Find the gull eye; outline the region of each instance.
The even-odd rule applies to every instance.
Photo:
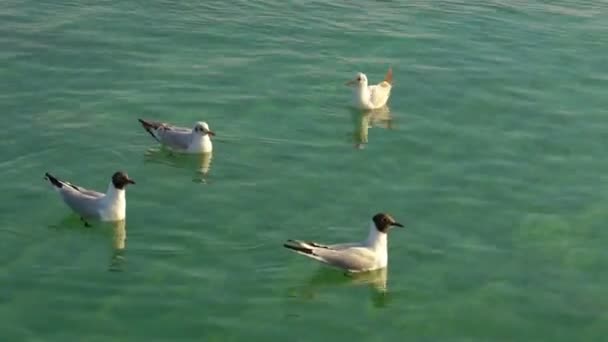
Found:
[[[357,81],[361,81],[361,77],[357,77],[356,81],[357,79]]]

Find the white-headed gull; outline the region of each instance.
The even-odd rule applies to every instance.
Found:
[[[190,153],[196,154],[199,153],[211,153],[213,148],[210,136],[215,136],[214,132],[210,130],[207,122],[196,122],[192,129],[174,126],[164,123],[138,119],[146,131],[155,139],[163,145],[177,152]]]
[[[135,181],[130,178],[127,174],[121,171],[118,171],[113,174],[111,181],[105,194],[95,191],[83,188],[66,181],[60,180],[47,172],[45,177],[54,187],[60,194],[64,202],[75,212],[76,212],[87,225],[86,219],[94,219],[104,221],[117,221],[124,220],[126,216],[126,197],[125,190],[128,184],[135,184]]]
[[[389,68],[383,81],[375,85],[368,85],[368,80],[366,75],[362,73],[357,73],[356,79],[346,82],[346,85],[353,86],[354,88],[355,105],[360,109],[369,110],[383,107],[388,102],[393,84],[392,72],[392,68]]]
[[[377,213],[372,219],[368,237],[365,241],[356,243],[348,243],[324,245],[314,242],[307,242],[295,240],[289,240],[284,245],[286,248],[291,249],[303,255],[334,267],[348,271],[353,273],[377,270],[387,267],[388,263],[387,236],[389,229],[393,226],[403,227],[403,225],[397,222],[389,215],[385,213]]]

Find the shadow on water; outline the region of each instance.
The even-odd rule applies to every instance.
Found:
[[[109,271],[118,272],[124,271],[126,260],[125,256],[127,235],[126,230],[126,222],[125,220],[114,222],[110,222],[90,221],[90,226],[85,226],[83,222],[75,215],[69,215],[56,224],[49,226],[52,229],[64,231],[72,231],[75,233],[90,233],[102,235],[106,235],[111,234],[110,240],[112,252],[109,267]]]
[[[210,171],[212,158],[212,153],[194,154],[188,154],[178,153],[161,147],[150,149],[144,154],[144,163],[153,163],[165,165],[181,169],[194,171],[192,181],[198,183],[207,183],[208,175]]]
[[[389,303],[389,294],[387,290],[387,282],[388,268],[368,272],[358,273],[351,273],[341,272],[331,268],[325,267],[320,267],[305,284],[292,289],[290,292],[294,297],[311,300],[315,298],[321,290],[328,288],[359,286],[368,286],[370,290],[370,298],[374,306],[379,308],[386,307]]]
[[[354,128],[353,135],[355,143],[355,148],[359,149],[363,149],[368,142],[369,129],[375,127],[380,127],[386,129],[394,129],[394,122],[389,106],[385,106],[376,110],[363,111],[353,108],[351,110],[351,116],[353,120]]]

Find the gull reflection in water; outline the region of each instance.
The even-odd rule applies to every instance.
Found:
[[[144,156],[144,161],[147,162],[156,163],[170,166],[172,167],[194,171],[193,178],[193,182],[207,183],[207,178],[210,171],[212,158],[212,153],[190,154],[177,153],[161,147],[162,148],[154,148],[147,150]]]
[[[368,286],[370,290],[370,298],[375,307],[385,307],[388,303],[387,278],[388,268],[385,268],[373,271],[358,273],[343,273],[331,268],[321,267],[308,281],[307,283],[295,289],[295,293],[299,298],[314,299],[323,288],[357,286]]]
[[[124,254],[126,249],[126,220],[111,223],[112,233],[112,255],[109,270],[112,271],[123,271],[126,259]]]
[[[354,132],[355,147],[362,150],[368,142],[368,129],[374,127],[379,127],[387,129],[393,129],[393,119],[388,105],[380,108],[372,110],[362,111],[354,108],[352,111],[353,122],[355,127]]]
[[[111,248],[111,258],[109,268],[110,271],[123,271],[126,260],[125,256],[127,235],[126,232],[126,220],[111,222],[89,221],[90,225],[86,227],[77,215],[70,214],[59,222],[48,226],[59,231],[69,231],[69,235],[80,234],[85,234],[102,235],[110,240],[105,243],[110,242]]]

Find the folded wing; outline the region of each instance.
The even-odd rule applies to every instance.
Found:
[[[45,177],[55,188],[60,194],[65,203],[74,211],[80,215],[86,217],[95,217],[99,216],[99,207],[104,196],[104,194],[99,192],[82,188],[69,182],[58,179],[47,172]]]
[[[327,264],[354,272],[365,271],[374,268],[375,264],[375,257],[369,249],[361,247],[351,247],[340,250],[328,249],[316,251],[321,259]]]
[[[383,82],[377,85],[369,86],[371,96],[370,101],[376,108],[385,105],[389,98],[392,86],[385,82]]]
[[[385,77],[383,81],[376,85],[369,86],[370,96],[370,101],[375,108],[381,107],[385,105],[389,98],[393,83],[392,68],[389,68]]]
[[[104,195],[94,192],[85,193],[69,188],[63,188],[60,192],[62,198],[67,205],[75,212],[81,216],[88,218],[97,218],[100,216],[101,202]]]
[[[151,136],[162,144],[174,149],[180,150],[184,150],[188,149],[192,138],[191,137],[192,132],[191,129],[173,126],[168,124],[149,120],[138,119],[144,128]]]
[[[192,135],[191,131],[187,131],[182,129],[165,128],[157,132],[159,139],[162,144],[174,149],[181,150],[186,150],[190,145],[192,139]]]
[[[312,242],[305,242],[294,240],[289,240],[284,246],[297,252],[298,253],[332,266],[354,272],[366,271],[375,267],[375,257],[372,251],[357,244],[348,244],[324,245]]]

